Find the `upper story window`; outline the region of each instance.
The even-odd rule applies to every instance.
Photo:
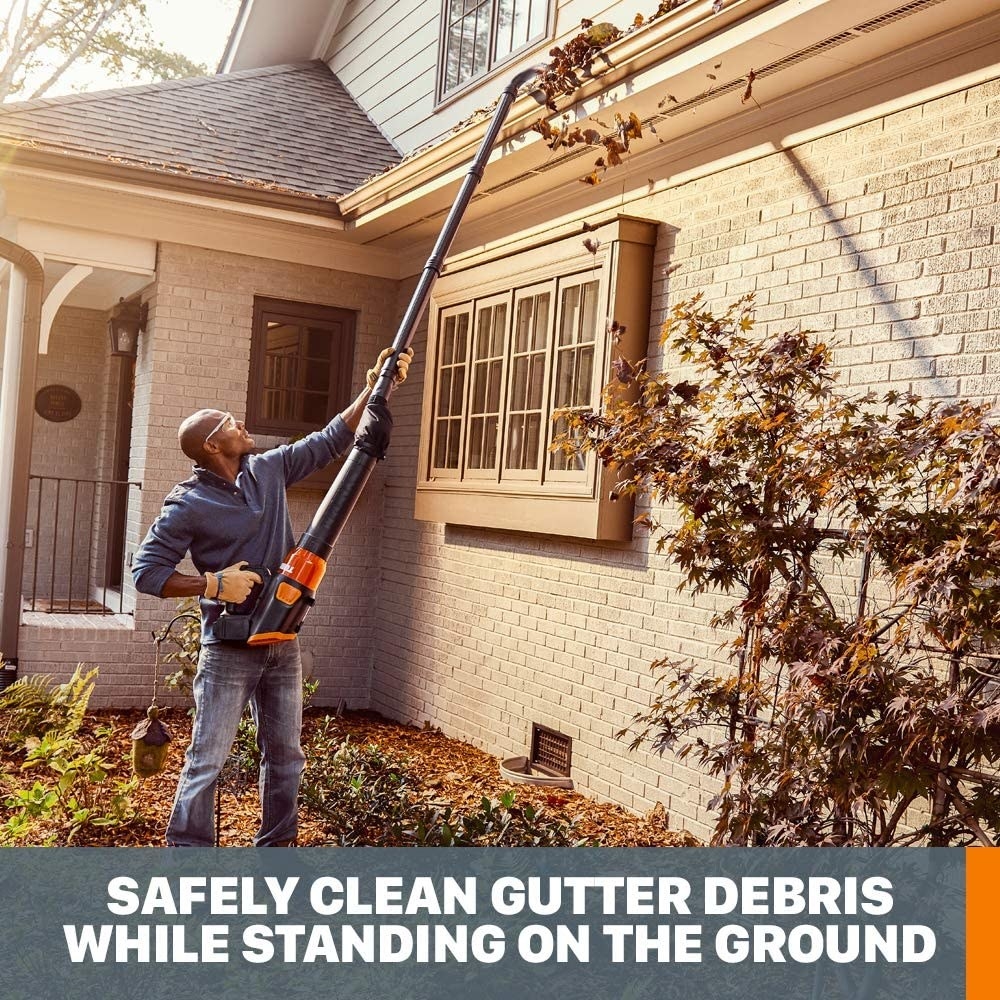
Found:
[[[350,398],[350,380],[354,355],[355,313],[350,310],[257,297],[255,297],[246,424],[251,432],[293,437],[319,429],[346,406]]]
[[[521,48],[544,37],[547,29],[549,0],[445,0],[443,13],[444,27],[441,50],[441,64],[439,94],[443,97],[489,71]]]
[[[552,441],[565,432],[565,409],[598,405],[616,350],[634,361],[646,355],[655,224],[620,217],[593,234],[598,250],[592,255],[577,237],[447,273],[438,282],[431,311],[415,516],[426,520],[620,540],[631,536],[631,504],[609,499],[614,473],[597,467],[593,455],[585,457],[551,450]],[[627,331],[616,344],[609,332],[613,318]]]

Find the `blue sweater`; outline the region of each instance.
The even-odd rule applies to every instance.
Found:
[[[244,560],[251,564],[265,566],[274,574],[294,543],[285,489],[346,452],[355,438],[340,416],[336,416],[327,427],[296,442],[242,458],[235,485],[203,467],[195,466],[191,477],[173,488],[135,555],[132,572],[137,591],[162,597],[162,587],[188,552],[198,573],[214,572]],[[201,598],[202,643],[215,642],[213,626],[223,607],[219,603]]]

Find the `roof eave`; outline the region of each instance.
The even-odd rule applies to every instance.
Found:
[[[574,94],[568,106],[578,106],[646,67],[662,63],[675,52],[771,4],[774,0],[735,0],[718,13],[713,8],[712,0],[699,0],[684,5],[644,26],[641,30],[628,33],[602,50],[607,68],[586,80]],[[491,121],[485,116],[426,148],[338,199],[344,218],[357,220],[397,199],[409,200],[415,190],[427,185],[435,187],[452,180],[454,171],[464,168],[480,144]],[[513,104],[495,148],[526,133],[540,116],[551,117],[552,112],[539,106],[538,100],[526,93]],[[602,60],[598,58],[594,62],[598,68]]]
[[[276,189],[272,186],[257,186],[234,179],[193,176],[182,171],[109,161],[102,158],[67,151],[43,149],[0,137],[0,164],[54,172],[70,171],[75,176],[127,185],[131,187],[167,191],[177,194],[205,197],[307,216],[319,217],[340,224],[336,228],[343,228],[343,217],[336,198]]]

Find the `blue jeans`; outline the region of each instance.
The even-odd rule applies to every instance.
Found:
[[[297,797],[305,759],[300,744],[302,716],[302,670],[297,639],[259,648],[217,643],[203,645],[193,686],[196,715],[166,834],[169,846],[214,846],[214,800],[216,781],[232,746],[244,708],[249,703],[257,731],[257,742],[262,754],[259,781],[262,820],[253,845],[260,847],[284,845],[297,836]]]

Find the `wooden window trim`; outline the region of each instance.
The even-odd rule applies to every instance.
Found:
[[[351,383],[356,335],[356,312],[342,308],[256,296],[254,300],[246,422],[248,431],[292,438],[318,429],[324,425],[310,422],[274,420],[264,417],[265,342],[266,323],[270,321],[343,329],[342,337],[331,348],[331,375],[324,423],[330,420],[350,402]]]
[[[499,478],[487,479],[431,468],[431,454],[437,383],[438,332],[441,314],[453,315],[468,303],[474,314],[476,305],[506,294],[511,302],[503,394],[507,397],[517,299],[552,282],[559,297],[561,283],[598,279],[598,304],[590,405],[598,405],[602,388],[612,377],[611,363],[617,352],[634,361],[647,355],[653,260],[657,223],[621,216],[599,227],[591,236],[598,245],[597,254],[588,253],[577,236],[480,263],[475,260],[439,279],[430,309],[427,369],[430,374],[425,381],[414,516],[421,520],[607,540],[631,539],[633,506],[628,499],[610,501],[615,473],[602,468],[591,454],[584,470],[556,473],[548,469],[549,414],[553,389],[558,297],[551,305],[552,342],[547,347],[542,470],[530,479],[504,471],[505,435],[498,444]],[[613,344],[605,319],[615,318],[627,332]],[[510,411],[505,404],[500,416],[505,425]]]

